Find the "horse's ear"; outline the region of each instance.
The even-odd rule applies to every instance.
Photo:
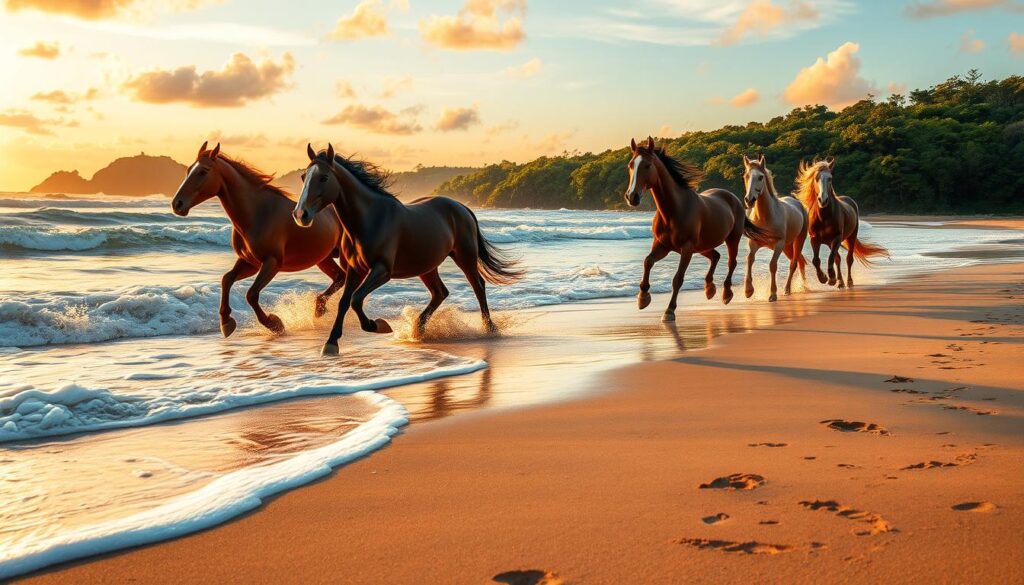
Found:
[[[310,161],[314,161],[316,157],[315,151],[314,150],[311,145],[311,143],[307,143],[307,154],[310,160]]]
[[[653,137],[649,136],[648,136],[646,148],[651,151],[653,152],[655,147],[655,143]]]
[[[743,157],[744,166],[748,167],[750,166],[752,161],[744,154]]]
[[[327,158],[328,162],[333,162],[335,157],[335,152],[332,144],[328,144],[327,154]]]
[[[211,159],[216,160],[218,155],[220,151],[220,143],[218,143],[211,152],[210,157]]]
[[[208,144],[208,141],[204,141],[197,154],[197,159],[205,152]]]
[[[830,171],[833,170],[835,165],[836,161],[835,157],[828,157],[830,158],[826,159],[826,163],[828,166]]]
[[[638,149],[636,144],[635,139],[631,138],[631,145],[630,145],[632,153],[636,153]]]
[[[762,153],[760,153],[759,159],[758,161],[761,166],[764,166],[766,162],[765,155]]]

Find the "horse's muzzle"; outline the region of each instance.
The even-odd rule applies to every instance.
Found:
[[[633,192],[631,193],[626,193],[624,196],[625,200],[629,206],[634,207],[639,206],[640,202],[640,192]]]
[[[296,208],[293,212],[293,218],[296,224],[302,227],[308,227],[312,224],[313,216],[308,210]]]
[[[185,204],[181,199],[175,198],[171,204],[173,213],[179,216],[184,217],[188,216],[189,210]]]

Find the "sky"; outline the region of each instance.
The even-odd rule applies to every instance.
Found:
[[[0,0],[0,190],[27,190],[56,170],[77,170],[86,178],[115,158],[144,152],[190,163],[203,140],[221,141],[223,151],[278,174],[306,166],[305,143],[357,154],[397,171],[423,165],[477,166],[503,160],[524,161],[565,151],[600,151],[627,145],[631,137],[666,136],[768,119],[803,105],[821,103],[837,109],[872,94],[880,97],[934,84],[977,67],[988,80],[1024,72],[1024,0],[447,0],[289,0]]]

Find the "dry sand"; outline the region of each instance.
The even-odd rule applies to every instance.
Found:
[[[660,312],[637,314],[625,300],[568,309],[547,323],[589,323],[586,337],[629,321],[638,324],[614,342],[655,360],[590,375],[584,346],[551,342],[550,354],[585,356],[536,364],[510,350],[496,350],[486,385],[495,385],[587,387],[594,392],[574,400],[525,408],[481,410],[430,424],[415,421],[391,446],[316,483],[279,496],[253,514],[200,534],[54,569],[30,578],[29,582],[213,582],[446,583],[726,583],[1020,583],[1024,578],[1024,378],[1024,277],[1022,264],[971,267],[879,288],[822,293],[816,306],[797,297],[718,312],[718,329],[707,320],[705,341],[716,332],[755,328],[754,334],[723,336],[699,351],[678,351],[697,347],[684,310],[671,337],[656,323]],[[437,407],[428,399],[418,418],[436,418]],[[647,344],[653,337],[679,347]]]

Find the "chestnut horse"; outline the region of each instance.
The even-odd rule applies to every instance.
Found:
[[[756,161],[743,156],[745,193],[744,200],[752,222],[776,235],[777,239],[769,246],[773,251],[769,265],[771,280],[769,302],[777,301],[777,287],[776,276],[779,257],[784,253],[789,260],[789,270],[784,292],[791,295],[791,286],[797,267],[806,282],[805,270],[806,262],[802,252],[808,231],[808,215],[802,204],[792,196],[778,197],[771,171],[767,167],[763,153]],[[745,293],[747,299],[754,294],[752,267],[757,252],[763,245],[751,238],[746,262]]]
[[[650,189],[657,208],[652,227],[654,239],[651,252],[645,257],[637,305],[644,310],[650,303],[650,270],[671,251],[680,254],[680,262],[672,283],[672,295],[662,320],[674,321],[678,294],[693,254],[697,253],[709,258],[710,265],[705,281],[705,294],[710,300],[716,291],[713,281],[714,272],[721,255],[715,248],[725,242],[728,252],[728,272],[724,282],[723,303],[728,304],[733,297],[732,277],[737,264],[737,253],[740,240],[743,234],[766,246],[774,241],[772,234],[750,222],[744,214],[743,204],[735,194],[722,189],[710,189],[698,194],[695,190],[703,174],[694,165],[671,158],[663,148],[656,149],[653,138],[648,137],[646,146],[639,146],[631,140],[632,155],[627,167],[630,182],[624,197],[630,206],[638,207],[642,192]]]
[[[813,264],[820,282],[844,288],[845,284],[853,288],[852,265],[855,256],[864,265],[870,265],[872,256],[889,256],[888,251],[884,247],[866,243],[858,238],[859,222],[859,209],[853,198],[836,195],[833,184],[834,157],[827,160],[800,164],[795,195],[809,211],[809,233],[813,255]],[[820,266],[819,248],[823,243],[829,251],[827,280]],[[848,248],[847,261],[847,278],[844,285],[841,269],[840,244]]]
[[[511,284],[524,274],[482,235],[477,218],[467,206],[446,197],[427,198],[404,204],[388,191],[389,175],[374,165],[336,155],[332,145],[317,154],[308,144],[307,151],[310,162],[303,176],[303,190],[293,212],[295,223],[301,226],[310,226],[326,206],[335,209],[345,230],[345,237],[341,244],[341,259],[347,266],[347,276],[335,323],[322,350],[322,355],[337,355],[344,317],[350,306],[358,316],[362,330],[386,334],[392,330],[384,319],[369,320],[363,309],[363,303],[369,294],[392,279],[419,277],[429,290],[432,299],[418,317],[417,332],[421,336],[428,320],[449,293],[438,273],[438,266],[450,256],[467,278],[477,298],[485,327],[491,332],[497,332],[489,312],[484,281],[494,284]]]
[[[223,275],[220,308],[220,327],[225,338],[233,333],[237,325],[231,314],[229,299],[231,288],[236,281],[257,275],[245,296],[261,324],[276,333],[282,333],[285,327],[277,316],[264,312],[259,303],[260,292],[280,272],[295,272],[316,266],[332,279],[332,284],[316,298],[315,313],[318,317],[326,313],[326,301],[344,282],[345,273],[334,260],[343,231],[339,218],[333,212],[320,215],[310,229],[301,229],[290,219],[294,202],[281,189],[271,184],[272,177],[258,171],[246,164],[232,159],[220,152],[220,144],[208,151],[205,141],[172,200],[172,211],[179,216],[187,216],[191,208],[213,197],[218,198],[232,223],[231,243],[237,257],[234,267]]]

